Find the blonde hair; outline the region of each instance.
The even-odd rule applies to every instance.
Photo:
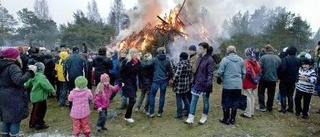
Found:
[[[95,90],[95,94],[99,94],[101,92],[103,98],[107,97],[106,96],[104,91],[104,87],[107,86],[108,86],[109,90],[109,92],[113,93],[112,92],[112,89],[115,87],[110,84],[106,85],[104,83],[100,82],[99,82]]]
[[[136,53],[137,55],[136,54],[138,60],[139,59],[140,61],[140,56],[138,54],[138,50],[136,48],[132,48],[129,50],[129,54],[128,52],[126,59],[129,61],[131,61],[132,57],[132,55]]]

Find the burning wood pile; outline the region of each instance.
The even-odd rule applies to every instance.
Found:
[[[134,32],[129,36],[117,43],[118,50],[119,49],[123,49],[123,48],[127,49],[133,47],[144,52],[148,52],[155,53],[156,49],[159,47],[167,47],[167,46],[175,41],[176,37],[181,37],[187,40],[189,36],[186,31],[185,29],[188,25],[192,25],[186,20],[188,19],[182,18],[185,16],[178,16],[180,15],[185,4],[186,0],[184,0],[183,4],[173,9],[167,14],[163,17],[157,16],[159,20],[158,24],[154,25],[150,23],[144,26],[142,30],[138,32]],[[209,40],[209,38],[206,29],[202,26],[201,28],[197,28],[197,33],[201,39],[205,40]],[[167,50],[170,52],[168,49]]]

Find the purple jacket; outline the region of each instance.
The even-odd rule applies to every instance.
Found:
[[[86,117],[90,115],[90,111],[89,100],[92,100],[93,98],[93,96],[91,90],[87,88],[83,89],[76,88],[72,90],[69,95],[68,98],[69,101],[72,101],[72,106],[70,114],[71,117],[77,119],[81,119]]]
[[[215,63],[212,57],[211,56],[206,54],[202,58],[200,55],[197,59],[196,66],[196,72],[194,76],[194,89],[197,91],[191,91],[196,94],[202,94],[198,92],[204,92],[208,89],[206,88],[212,87],[213,79],[213,75]]]

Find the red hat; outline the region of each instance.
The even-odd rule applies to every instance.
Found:
[[[10,58],[15,59],[19,57],[20,53],[16,48],[8,48],[3,50],[2,49],[1,53],[4,58]]]

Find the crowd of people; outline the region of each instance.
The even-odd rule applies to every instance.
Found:
[[[96,124],[98,133],[106,130],[106,118],[109,105],[119,91],[122,100],[117,109],[126,109],[124,120],[130,123],[135,122],[131,112],[143,110],[151,118],[163,116],[168,84],[172,85],[172,90],[176,96],[176,119],[181,120],[186,116],[185,124],[193,124],[198,100],[202,95],[203,103],[203,108],[199,124],[206,124],[209,113],[209,100],[215,82],[222,85],[222,97],[221,101],[223,116],[219,121],[227,125],[236,123],[237,110],[240,105],[242,95],[246,95],[246,110],[239,116],[251,119],[255,113],[255,104],[258,104],[258,110],[262,112],[273,111],[273,107],[277,84],[279,80],[279,90],[277,98],[281,104],[280,113],[292,113],[305,119],[309,119],[310,113],[309,106],[314,89],[320,93],[320,83],[318,75],[318,67],[314,67],[315,61],[308,53],[297,55],[297,49],[292,46],[284,49],[278,56],[271,45],[264,45],[264,55],[259,55],[255,47],[249,47],[245,49],[245,58],[240,57],[235,46],[227,46],[226,55],[220,62],[215,62],[212,56],[213,49],[207,42],[201,42],[198,46],[192,45],[188,47],[188,51],[181,52],[177,63],[173,64],[168,57],[165,47],[159,47],[155,53],[143,53],[142,57],[139,50],[133,48],[110,52],[104,47],[99,48],[96,54],[88,54],[84,44],[84,49],[81,53],[79,48],[74,46],[71,50],[62,44],[57,52],[47,51],[41,51],[36,47],[31,47],[27,49],[23,47],[2,49],[0,53],[0,114],[2,122],[2,137],[19,136],[21,121],[29,116],[28,103],[32,102],[32,109],[28,126],[37,130],[45,129],[49,127],[44,120],[47,107],[46,99],[51,96],[57,96],[57,105],[70,108],[70,116],[72,120],[72,135],[77,136],[82,133],[86,136],[90,136],[91,131],[89,126],[90,116],[90,102],[93,102],[93,108],[99,112]],[[159,89],[160,94],[157,112],[155,108],[155,99]],[[142,94],[137,97],[138,88]],[[267,102],[265,98],[265,92],[267,88]],[[316,52],[317,54],[320,45],[320,41]],[[213,76],[215,71],[217,75]],[[303,98],[303,106],[301,103]]]

